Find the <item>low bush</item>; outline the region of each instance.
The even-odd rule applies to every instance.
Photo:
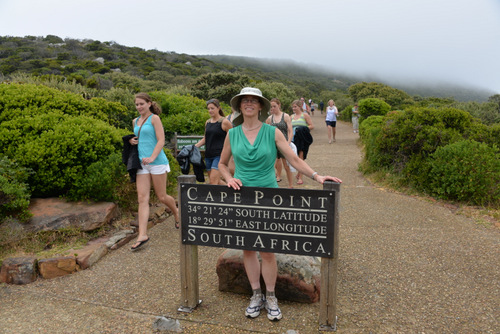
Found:
[[[373,82],[368,83],[366,82],[362,82],[351,85],[348,89],[349,94],[352,99],[359,102],[363,99],[372,98],[376,98],[386,102],[393,107],[398,109],[404,106],[414,104],[414,99],[410,95],[403,91],[389,86],[381,83]]]
[[[383,115],[387,114],[391,110],[391,106],[382,100],[375,98],[367,98],[359,101],[358,105],[359,109],[359,113],[363,120],[370,116],[377,115]]]
[[[87,169],[78,175],[67,194],[68,198],[72,200],[84,200],[107,201],[118,201],[118,196],[116,190],[121,182],[125,182],[126,178],[123,176],[127,174],[125,165],[122,162],[121,154],[114,152],[105,159],[97,161],[89,165]]]
[[[403,112],[393,112],[388,115],[376,142],[376,151],[381,157],[378,159],[379,167],[390,167],[397,173],[403,172],[410,179],[416,175],[420,174],[419,170],[422,161],[430,154],[434,152],[437,148],[462,139],[464,129],[474,122],[472,117],[464,111],[448,108],[442,110],[422,108],[414,108]]]
[[[19,118],[0,123],[0,153],[18,162],[21,166],[31,168],[36,172],[29,177],[29,182],[34,196],[46,197],[64,195],[71,187],[74,181],[93,163],[106,158],[112,153],[121,151],[123,145],[121,137],[125,134],[125,130],[120,130],[102,121],[86,116],[73,116],[56,112],[50,112],[45,114]]]
[[[130,126],[135,111],[131,111],[119,103],[115,102],[109,102],[101,98],[95,98],[87,100],[80,95],[68,92],[61,91],[41,85],[25,84],[0,84],[0,122],[12,120],[16,118],[29,117],[59,111],[64,114],[76,116],[83,115],[104,121],[113,126],[122,128],[126,126]]]
[[[492,205],[498,207],[500,203],[500,167],[499,150],[497,146],[491,146],[471,140],[463,140],[439,148],[431,155],[426,163],[427,178],[426,182],[422,182],[420,186],[432,195],[440,198],[470,203],[476,205]]]
[[[339,114],[336,119],[347,122],[352,122],[352,110],[353,106],[352,105],[348,105],[342,110],[339,109]]]
[[[158,92],[151,92],[150,95],[153,101],[155,101],[161,106],[163,115],[167,116],[188,113],[194,111],[206,111],[206,101],[202,99],[188,95],[181,95],[169,94],[162,92],[156,91]]]
[[[381,164],[378,160],[380,156],[377,151],[377,147],[376,142],[379,134],[382,128],[385,118],[384,116],[371,116],[361,123],[359,130],[360,137],[364,144],[365,158],[365,162],[364,166],[366,167],[365,172],[370,172],[374,170],[370,167],[380,166]]]
[[[31,169],[23,167],[1,155],[0,160],[0,222],[1,222],[10,215],[15,215],[22,221],[26,221],[31,215],[28,210],[29,202],[31,195],[27,181],[29,176],[32,172]]]

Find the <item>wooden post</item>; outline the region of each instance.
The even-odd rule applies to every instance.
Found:
[[[337,322],[336,310],[337,290],[336,292],[337,280],[338,254],[339,226],[339,213],[340,191],[340,184],[328,181],[324,183],[323,190],[332,191],[336,192],[335,196],[334,219],[333,223],[334,225],[334,239],[333,258],[321,258],[321,290],[320,295],[319,330],[324,331],[335,331]]]
[[[178,310],[184,312],[192,312],[194,308],[201,303],[199,296],[198,265],[198,246],[194,245],[186,245],[182,243],[182,225],[181,226],[180,258],[181,280],[181,305]],[[183,184],[196,183],[196,179],[195,175],[182,175],[178,177],[178,194],[181,194],[181,188]],[[183,215],[188,214],[182,210],[183,205],[179,202],[179,212],[181,224]]]

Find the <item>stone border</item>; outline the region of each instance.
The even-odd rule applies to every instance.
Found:
[[[118,249],[127,244],[133,239],[137,237],[138,233],[135,226],[131,226],[130,229],[125,229],[117,232],[110,236],[103,237],[90,241],[84,248],[76,250],[71,249],[66,252],[73,255],[65,256],[61,256],[45,259],[37,259],[36,256],[28,256],[9,258],[4,260],[0,269],[0,283],[17,284],[27,284],[35,281],[38,277],[49,279],[68,275],[91,267],[107,254],[109,251]],[[163,205],[151,206],[148,227],[149,228],[167,219],[172,213]]]

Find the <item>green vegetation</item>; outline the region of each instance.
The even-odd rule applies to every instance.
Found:
[[[133,99],[135,92],[147,92],[162,106],[161,118],[168,140],[176,133],[184,135],[202,134],[208,115],[205,104],[206,99],[218,98],[226,115],[231,112],[228,102],[244,86],[251,85],[260,88],[265,96],[280,98],[283,111],[288,111],[292,101],[302,96],[326,104],[332,98],[341,112],[339,119],[350,122],[353,103],[358,102],[361,115],[360,135],[365,149],[364,173],[383,172],[387,178],[397,178],[404,185],[436,197],[482,205],[498,206],[498,148],[500,144],[500,94],[478,98],[478,92],[469,92],[475,99],[467,99],[467,91],[454,98],[439,92],[427,94],[399,89],[377,82],[361,82],[355,78],[329,73],[321,69],[307,69],[292,62],[272,61],[265,62],[243,57],[211,56],[201,57],[122,46],[113,42],[65,39],[49,35],[45,37],[0,37],[0,179],[0,220],[15,216],[23,221],[29,218],[28,205],[31,196],[63,196],[72,200],[103,200],[116,202],[123,208],[136,209],[135,187],[131,184],[121,160],[122,136],[131,132],[132,120],[137,115]],[[174,194],[180,169],[170,151],[166,150],[172,169],[168,176],[168,191]]]
[[[497,146],[490,146],[484,143],[480,143],[473,140],[463,140],[438,148],[429,158],[426,162],[427,178],[427,182],[420,184],[423,189],[432,195],[441,198],[484,205],[496,203],[500,200],[500,160],[498,157],[500,152]]]
[[[382,170],[389,174],[398,176],[400,184],[443,199],[463,202],[474,205],[489,205],[497,208],[500,204],[500,193],[499,189],[500,173],[499,144],[497,127],[484,125],[465,111],[452,108],[433,108],[411,107],[404,111],[391,112],[383,116],[370,116],[360,126],[361,137],[365,148],[365,161],[362,168],[364,172],[371,173]]]
[[[33,172],[30,168],[21,167],[16,163],[5,157],[0,157],[0,217],[7,217],[11,214],[17,214],[21,221],[25,221],[30,218],[30,215],[28,209],[31,194],[29,190],[28,179],[29,175]]]

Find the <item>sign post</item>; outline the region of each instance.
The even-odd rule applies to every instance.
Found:
[[[198,247],[194,245],[185,244],[181,242],[180,247],[180,257],[181,279],[181,305],[178,310],[184,312],[192,312],[196,306],[200,304],[199,293],[198,268]],[[196,184],[196,175],[182,175],[178,177],[178,193],[180,193],[180,189],[187,184]],[[181,218],[187,214],[182,205],[179,205],[179,213]]]
[[[333,221],[334,232],[333,247],[333,258],[321,258],[321,280],[320,305],[319,320],[320,330],[327,331],[336,331],[337,318],[336,314],[337,286],[338,251],[339,243],[339,215],[338,210],[340,199],[340,183],[325,182],[323,188],[325,190],[335,191],[336,195],[334,204],[335,210]]]
[[[226,186],[198,184],[179,181],[179,205],[181,216],[181,279],[183,287],[183,308],[191,310],[199,304],[198,293],[198,276],[197,252],[187,247],[206,246],[290,254],[322,257],[321,274],[320,319],[320,330],[336,329],[336,277],[338,246],[338,208],[340,184],[325,181],[324,190],[243,187],[237,191]],[[193,268],[184,268],[187,264]]]

